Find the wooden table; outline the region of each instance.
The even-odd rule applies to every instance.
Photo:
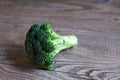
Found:
[[[0,0],[0,80],[120,80],[120,0],[112,0],[111,2],[103,3],[97,3],[93,1],[95,0]],[[55,61],[54,68],[51,70],[42,70],[36,67],[37,65],[35,64],[28,58],[24,48],[24,44],[25,38],[26,33],[30,27],[30,26],[35,23],[51,23],[53,28],[56,32],[60,34],[65,35],[73,34],[77,36],[79,41],[78,45],[76,47],[66,50],[62,51],[59,55],[56,56]]]

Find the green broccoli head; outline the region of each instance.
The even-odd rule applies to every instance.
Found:
[[[74,46],[77,45],[77,39],[74,35],[66,36],[62,36],[54,32],[53,29],[52,29],[50,24],[41,24],[43,25],[38,24],[34,24],[29,30],[26,36],[25,44],[25,48],[27,53],[29,57],[33,59],[35,62],[36,63],[38,64],[40,68],[45,69],[51,69],[54,63],[54,58],[59,52],[63,50]]]

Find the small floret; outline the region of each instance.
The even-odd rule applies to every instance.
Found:
[[[28,56],[38,64],[40,68],[45,69],[49,69],[47,70],[51,69],[54,63],[54,59],[57,54],[61,51],[63,50],[74,46],[77,45],[78,41],[77,43],[77,38],[73,35],[67,36],[63,36],[58,34],[53,31],[53,29],[52,29],[50,24],[41,24],[43,25],[38,24],[34,24],[29,30],[27,33],[25,43],[25,48],[28,55]]]

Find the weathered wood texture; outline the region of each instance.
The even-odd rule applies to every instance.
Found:
[[[120,80],[120,0],[113,0],[109,2],[105,3],[97,3],[93,1],[95,0],[0,0],[0,80]],[[37,23],[44,23],[48,22],[52,24],[54,30],[58,33],[65,35],[71,34],[75,34],[78,37],[79,41],[79,45],[71,49],[63,51],[58,55],[56,56],[55,63],[53,70],[49,71],[42,70],[38,69],[34,63],[30,60],[28,58],[24,49],[24,45],[25,35],[28,30],[32,24]]]

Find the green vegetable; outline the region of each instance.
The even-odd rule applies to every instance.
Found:
[[[77,39],[74,35],[66,36],[62,36],[54,32],[53,29],[52,29],[50,24],[41,24],[43,25],[38,24],[34,24],[29,30],[26,36],[25,44],[25,48],[27,53],[29,57],[33,59],[35,62],[36,63],[38,64],[40,68],[45,69],[49,69],[47,70],[51,69],[54,63],[54,58],[60,51],[74,46],[77,45],[78,41],[77,43]]]

